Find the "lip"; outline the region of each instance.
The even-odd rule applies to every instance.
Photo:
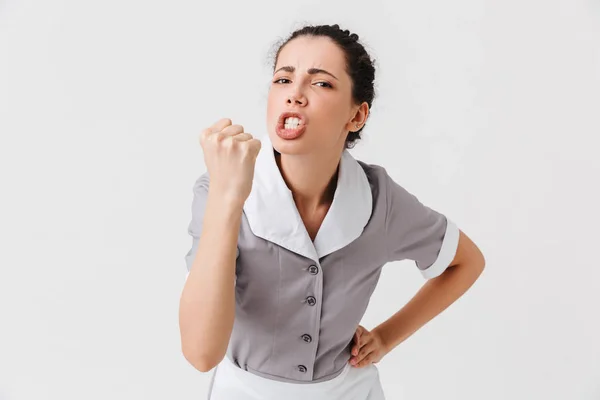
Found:
[[[287,118],[294,117],[299,119],[299,126],[305,126],[307,123],[307,119],[303,114],[296,112],[284,112],[279,116],[277,125],[281,128],[285,127],[284,126],[285,120]]]

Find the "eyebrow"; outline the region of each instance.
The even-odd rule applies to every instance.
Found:
[[[339,80],[336,76],[329,72],[325,70],[317,68],[311,68],[307,70],[308,74],[312,75],[321,73],[329,75],[333,77],[334,79]],[[295,67],[291,66],[284,66],[280,68],[274,73],[274,74],[282,70],[290,73],[294,73],[295,71]]]

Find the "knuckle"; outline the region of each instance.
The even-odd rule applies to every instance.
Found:
[[[225,127],[232,124],[232,122],[230,118],[221,118],[213,124],[213,128],[218,126]]]
[[[228,131],[237,130],[241,128],[241,125],[238,124],[235,124],[228,126],[224,129],[230,130]]]
[[[221,142],[221,145],[227,147],[227,148],[231,148],[234,144],[234,140],[233,140],[232,136],[227,135],[223,135],[223,138]]]
[[[249,134],[243,132],[236,134],[236,139],[237,139],[241,142],[240,145],[247,146],[247,143],[243,143],[245,142],[249,139],[250,139]]]
[[[201,142],[206,141],[206,140],[210,135],[212,132],[213,131],[209,128],[202,130],[202,132],[200,134],[199,138]]]

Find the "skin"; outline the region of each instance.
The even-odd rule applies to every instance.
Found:
[[[387,354],[462,296],[474,283],[484,270],[485,264],[484,256],[475,244],[464,232],[460,231],[458,247],[454,258],[449,267],[438,277],[428,280],[412,298],[412,299],[390,318],[376,327],[370,332],[361,326],[358,327],[352,350],[351,365],[361,368],[380,361]]]
[[[280,51],[268,95],[267,116],[268,133],[273,146],[282,155],[277,157],[277,162],[287,186],[292,191],[294,200],[310,235],[313,240],[333,198],[335,188],[337,169],[349,130],[358,130],[355,125],[362,126],[367,119],[369,110],[367,103],[353,104],[351,97],[352,82],[345,69],[344,53],[331,39],[323,37],[300,37],[291,41]],[[301,137],[291,141],[281,139],[276,133],[277,122],[280,114],[287,111],[295,111],[305,114],[308,120],[306,131]],[[318,68],[333,74],[335,78],[325,73],[309,74],[309,68]],[[294,67],[294,72],[281,70],[282,67]]]
[[[313,240],[331,204],[337,180],[337,170],[348,132],[359,130],[368,118],[369,110],[367,103],[355,104],[351,98],[352,81],[346,71],[343,51],[330,39],[325,37],[300,37],[291,41],[281,50],[275,66],[268,97],[267,114],[268,132],[274,147],[281,155],[277,157],[277,162],[284,180],[291,191],[296,205],[310,236]],[[358,369],[378,362],[394,348],[439,314],[466,292],[483,272],[485,261],[482,253],[466,234],[460,230],[459,242],[455,257],[443,274],[426,282],[409,302],[391,317],[370,331],[359,325],[355,333],[349,363]],[[291,141],[282,139],[275,133],[279,114],[288,111],[299,111],[308,117],[307,129],[301,137]],[[325,73],[309,74],[311,67],[325,70],[336,77]]]
[[[345,70],[343,53],[329,38],[302,37],[289,42],[282,50],[278,58],[268,99],[267,122],[270,138],[274,146],[281,154],[276,160],[309,234],[313,240],[331,204],[337,180],[337,170],[348,132],[362,126],[368,117],[369,109],[367,103],[355,104],[351,98],[351,81]],[[260,143],[249,144],[252,135],[243,133],[242,125],[233,125],[230,119],[222,119],[202,133],[202,143],[206,159],[211,161],[213,178],[208,195],[204,223],[197,254],[181,295],[179,319],[183,354],[192,365],[202,372],[207,372],[216,366],[225,355],[234,320],[235,302],[234,289],[236,244],[242,212],[243,201],[247,196],[248,188],[238,193],[238,185],[230,185],[232,176],[237,177],[249,173],[248,160],[254,162]],[[394,348],[455,301],[472,285],[482,272],[485,264],[483,256],[475,244],[461,230],[457,251],[450,267],[438,277],[427,281],[412,299],[390,318],[370,331],[359,325],[354,336],[350,363],[359,368],[378,362]],[[275,133],[278,116],[285,111],[297,111],[305,114],[309,120],[306,131],[302,137],[293,141],[281,140]],[[325,73],[309,74],[309,68],[320,68],[333,74],[336,79]],[[249,141],[244,145],[224,138],[234,136],[239,140]],[[216,176],[223,171],[226,179],[219,181]],[[295,67],[293,71],[279,69],[286,66]]]
[[[243,204],[250,191],[256,157],[261,147],[260,142],[244,131],[242,125],[233,125],[230,119],[224,118],[202,132],[200,140],[203,150],[206,165],[211,177],[203,220],[203,227],[200,237],[197,252],[184,286],[180,299],[179,310],[179,319],[182,353],[192,366],[200,371],[207,372],[216,366],[225,356],[233,327],[235,314],[235,275],[237,243],[243,210]]]

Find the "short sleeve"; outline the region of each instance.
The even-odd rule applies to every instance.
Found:
[[[389,261],[397,261],[407,259],[414,260],[421,274],[427,279],[435,278],[443,273],[453,260],[457,249],[459,237],[459,230],[455,223],[449,219],[443,214],[421,203],[417,197],[398,184],[386,173],[386,186],[387,210],[385,227],[387,248]]]
[[[188,226],[188,233],[192,239],[191,247],[185,256],[186,268],[186,280],[190,271],[197,252],[201,233],[208,194],[209,182],[208,174],[204,173],[195,181],[193,188],[193,197],[191,209],[191,220]],[[236,260],[239,255],[239,246],[236,250]]]

